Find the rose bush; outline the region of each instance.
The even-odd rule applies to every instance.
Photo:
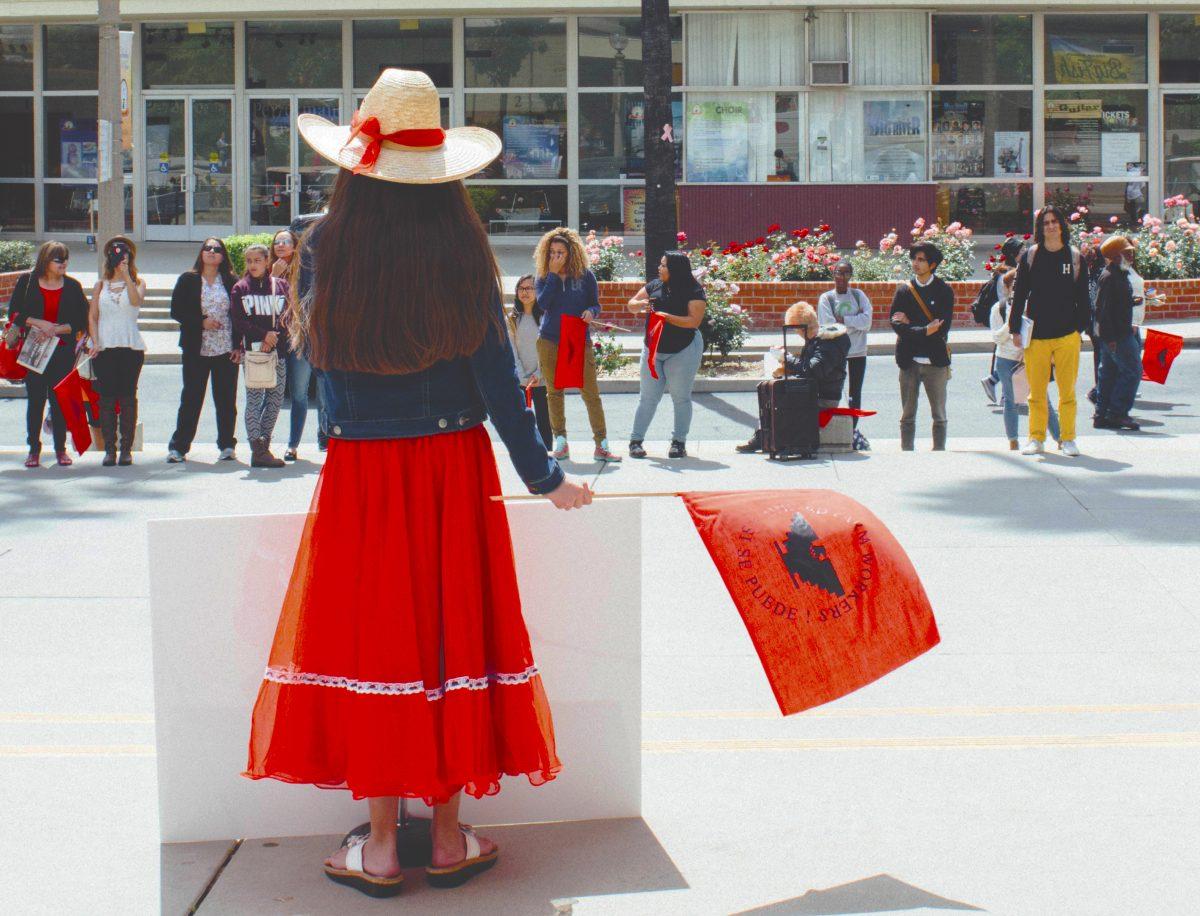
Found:
[[[723,247],[712,244],[703,248],[687,250],[696,272],[702,270],[709,276],[730,282],[747,281],[797,281],[830,279],[832,268],[840,258],[831,227],[827,224],[785,230],[778,224],[771,224],[764,235],[742,242],[729,242]],[[678,240],[681,248],[686,250],[687,236],[679,232]]]
[[[624,238],[617,236],[606,235],[599,238],[593,229],[588,234],[585,240],[585,247],[589,261],[589,266],[599,281],[608,281],[620,278],[640,276],[641,268],[624,250]]]
[[[917,218],[905,239],[895,228],[881,238],[874,249],[861,240],[857,242],[849,261],[854,267],[856,280],[867,281],[907,280],[911,275],[908,247],[918,242],[931,242],[941,251],[943,259],[937,271],[938,276],[947,281],[970,279],[974,272],[974,239],[972,230],[955,221],[943,228],[937,221],[927,224],[924,218]]]
[[[1190,209],[1186,198],[1174,197],[1164,201],[1165,212],[1176,214],[1174,219],[1165,219],[1146,214],[1135,229],[1124,233],[1136,246],[1135,269],[1146,280],[1200,278],[1200,223],[1189,217]],[[1107,227],[1095,224],[1089,225],[1089,209],[1079,204],[1069,216],[1072,244],[1084,248],[1098,246],[1111,234],[1118,231],[1119,219],[1111,216]]]

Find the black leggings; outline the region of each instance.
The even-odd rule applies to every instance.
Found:
[[[93,359],[92,363],[95,373],[95,388],[100,395],[113,398],[128,399],[135,398],[145,356],[144,352],[125,347],[101,350]]]
[[[74,366],[74,345],[58,345],[55,350],[44,373],[28,372],[25,381],[27,396],[27,444],[31,451],[41,451],[41,432],[46,408],[49,403],[53,434],[53,443],[56,452],[65,450],[67,430],[66,423],[53,390],[56,385],[71,372]]]
[[[849,389],[848,404],[851,409],[861,409],[861,398],[866,365],[866,355],[862,356],[849,357],[847,361]],[[857,428],[858,418],[854,417],[853,422]]]

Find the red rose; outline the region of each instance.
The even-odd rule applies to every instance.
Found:
[[[827,224],[822,224],[819,228],[819,232],[826,233],[830,231],[830,226]]]
[[[635,252],[635,256],[640,258],[644,256],[644,252],[642,250],[638,250]]]
[[[765,253],[770,253],[770,247],[766,244],[762,245],[761,250]]]
[[[808,228],[804,228],[799,230],[799,234],[797,237],[802,239],[807,237],[810,233],[810,230]]]
[[[714,251],[710,248],[706,248],[701,251],[702,256],[706,257],[711,257]]]
[[[761,278],[761,276],[758,272],[753,275],[755,280],[757,280]]]
[[[1006,233],[1006,238],[1010,238],[1014,236],[1015,234],[1016,233],[1010,231]]]
[[[679,244],[683,244],[687,242],[687,234],[681,231],[676,234],[676,239]]]
[[[763,245],[765,242],[765,237],[761,236],[756,238],[753,244],[758,245]]]
[[[779,224],[775,223],[770,225],[767,230],[768,234],[772,234],[780,231],[781,227]]]
[[[793,229],[791,235],[796,238],[801,238],[803,237],[801,229]]]
[[[997,244],[994,246],[994,250],[1001,250],[1002,248],[1002,244]]]
[[[1028,240],[1032,238],[1032,235],[1029,233],[1027,233],[1023,235],[1023,240]]]

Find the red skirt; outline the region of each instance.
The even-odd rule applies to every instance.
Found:
[[[535,786],[554,778],[560,769],[549,706],[533,659],[522,613],[505,508],[488,497],[501,492],[491,444],[483,427],[413,439],[363,441],[331,440],[301,541],[263,682],[253,712],[246,776],[351,790],[355,798],[399,795],[442,804],[461,789],[476,798],[499,792],[501,775],[526,775]]]

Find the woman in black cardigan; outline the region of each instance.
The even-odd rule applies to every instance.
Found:
[[[66,423],[52,389],[74,368],[76,342],[87,330],[88,303],[80,282],[66,275],[70,252],[65,244],[49,240],[39,248],[33,270],[19,279],[10,301],[9,310],[15,324],[57,336],[60,340],[44,373],[29,372],[25,379],[27,395],[27,442],[30,450],[24,466],[34,469],[40,465],[41,431],[46,405],[49,400],[56,460],[61,467],[73,464],[66,450]]]
[[[176,428],[169,443],[168,462],[175,463],[184,461],[194,439],[210,375],[212,379],[212,397],[217,416],[219,460],[233,460],[235,456],[236,403],[238,374],[230,313],[230,292],[236,280],[225,244],[219,239],[210,237],[203,244],[193,267],[178,278],[172,296],[171,315],[181,326],[179,345],[182,351],[182,372],[183,384]]]

